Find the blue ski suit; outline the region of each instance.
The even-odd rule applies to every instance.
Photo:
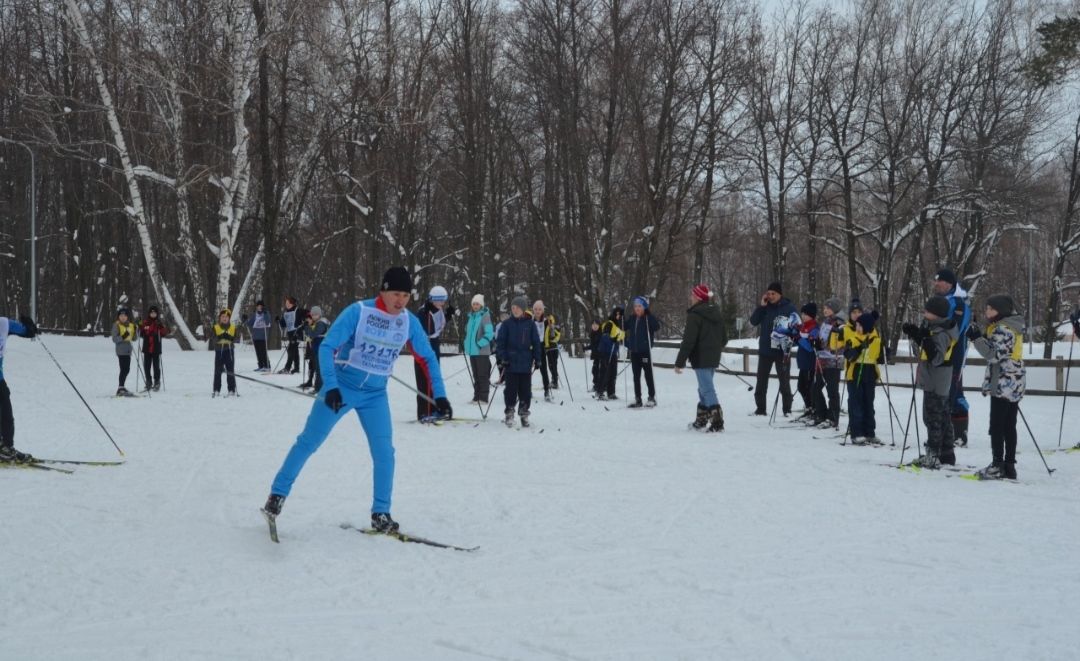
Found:
[[[356,411],[368,441],[373,464],[373,496],[372,513],[390,513],[395,461],[387,386],[390,372],[401,348],[408,344],[416,360],[427,371],[436,398],[445,397],[446,393],[439,365],[422,323],[413,313],[406,310],[390,318],[394,324],[403,325],[397,320],[407,314],[407,333],[399,333],[381,343],[362,336],[360,325],[366,307],[385,318],[387,313],[380,297],[354,303],[345,308],[332,325],[319,347],[318,358],[323,385],[302,430],[288,454],[272,485],[271,494],[288,496],[295,481],[307,460],[321,445],[339,420],[351,410]],[[344,406],[336,413],[323,402],[327,391],[339,388]],[[367,357],[376,362],[382,369],[373,371],[360,368]]]

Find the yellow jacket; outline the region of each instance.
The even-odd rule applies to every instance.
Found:
[[[869,334],[864,334],[845,329],[845,337],[846,349],[858,350],[858,356],[847,359],[846,375],[849,382],[858,380],[866,365],[871,365],[874,369],[875,376],[879,377],[880,373],[877,366],[877,362],[881,356],[882,346],[881,338],[875,327]]]

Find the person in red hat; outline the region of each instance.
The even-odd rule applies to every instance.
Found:
[[[680,375],[688,360],[697,377],[699,398],[695,420],[689,425],[692,430],[715,432],[722,431],[724,426],[723,412],[718,400],[713,381],[715,370],[719,367],[722,350],[727,340],[720,309],[713,300],[713,294],[706,284],[698,284],[691,290],[690,307],[687,311],[687,319],[680,348],[675,363],[675,372]]]

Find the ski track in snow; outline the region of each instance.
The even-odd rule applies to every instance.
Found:
[[[347,416],[308,463],[279,519],[280,545],[272,544],[259,511],[277,469],[307,417],[311,400],[241,380],[239,399],[209,399],[213,355],[165,346],[165,389],[147,399],[112,399],[117,368],[109,339],[44,337],[127,455],[120,467],[73,466],[75,475],[0,469],[3,500],[0,553],[8,566],[0,593],[0,660],[13,659],[703,659],[1075,659],[1080,582],[1075,559],[1080,537],[1080,453],[1046,455],[1056,473],[1049,477],[1021,424],[1018,484],[970,482],[932,473],[912,474],[877,465],[900,460],[900,437],[895,448],[842,447],[816,430],[770,428],[766,419],[747,416],[753,396],[732,376],[716,375],[728,431],[716,436],[685,431],[697,398],[694,375],[657,370],[658,408],[624,411],[625,401],[596,403],[583,391],[581,364],[569,358],[555,404],[533,398],[532,434],[503,427],[501,388],[485,424],[405,425],[415,411],[413,394],[391,382],[397,464],[393,513],[407,532],[481,550],[464,554],[340,530],[343,521],[366,526],[372,488],[368,450],[355,416]],[[16,415],[16,446],[39,456],[67,459],[116,459],[114,450],[40,346],[12,337],[4,365]],[[958,463],[983,466],[990,460],[986,400],[972,394],[971,447],[957,450]],[[1045,450],[1055,446],[1061,399],[1030,397],[1022,405]],[[449,382],[450,398],[460,416],[478,417],[466,373]],[[886,398],[878,391],[878,435],[890,443]],[[246,346],[237,351],[238,370],[252,375],[255,354]],[[278,385],[297,385],[299,375],[258,377]],[[412,382],[412,364],[402,359],[396,375]],[[443,369],[452,374],[463,359],[448,356]],[[896,400],[900,418],[906,419],[908,401]],[[1080,440],[1073,423],[1066,442]]]

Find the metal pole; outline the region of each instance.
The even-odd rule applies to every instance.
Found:
[[[1029,230],[1028,235],[1029,239],[1028,244],[1028,274],[1029,278],[1028,307],[1029,351],[1033,353],[1033,341],[1034,335],[1030,330],[1034,328],[1033,319],[1033,242],[1032,236],[1033,232]]]
[[[0,142],[5,142],[22,147],[27,150],[30,157],[31,169],[30,194],[30,224],[31,228],[30,245],[30,317],[37,322],[36,302],[37,298],[36,269],[36,164],[33,150],[26,144],[0,136]]]

